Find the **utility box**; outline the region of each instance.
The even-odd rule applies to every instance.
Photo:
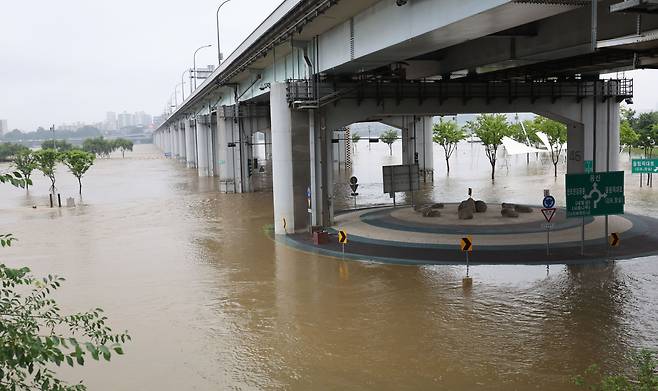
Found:
[[[317,231],[313,232],[313,242],[315,245],[319,245],[328,244],[329,242],[329,236],[328,232],[324,231]]]

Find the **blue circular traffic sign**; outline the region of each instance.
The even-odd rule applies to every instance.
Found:
[[[545,208],[550,209],[554,207],[556,203],[556,201],[554,197],[549,195],[549,196],[544,197],[543,202],[544,209]]]

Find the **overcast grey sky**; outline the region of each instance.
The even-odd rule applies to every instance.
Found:
[[[0,118],[8,119],[10,129],[17,128],[30,131],[37,127],[76,121],[94,122],[104,120],[106,111],[144,111],[159,115],[184,70],[191,67],[193,50],[204,44],[215,44],[215,11],[220,0],[122,0],[104,1],[82,0],[48,0],[18,1],[0,0]],[[227,55],[266,17],[280,4],[282,0],[233,0],[221,10],[223,52]],[[637,110],[658,109],[658,71],[634,72]],[[197,62],[202,65],[216,63],[216,47],[200,51]]]

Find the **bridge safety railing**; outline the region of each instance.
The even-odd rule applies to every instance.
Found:
[[[553,101],[565,98],[572,98],[579,101],[585,98],[595,96],[604,100],[610,98],[620,101],[633,96],[633,79],[581,80],[552,80],[530,81],[519,80],[505,81],[355,81],[329,81],[321,82],[316,85],[312,80],[288,80],[287,99],[293,108],[306,108],[311,104],[321,106],[343,99],[375,99],[379,102],[385,99],[393,99],[399,101],[405,99],[416,99],[421,102],[426,99],[438,99],[441,103],[447,99],[458,98],[465,102],[474,98],[481,98],[489,101],[495,99],[506,99],[510,101],[521,98],[528,98],[533,100],[549,98]]]

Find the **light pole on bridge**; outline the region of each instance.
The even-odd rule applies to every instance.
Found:
[[[219,6],[217,9],[216,14],[216,22],[217,38],[217,42],[218,64],[218,68],[220,64],[221,66],[222,56],[220,42],[220,34],[219,17],[219,13],[221,8],[227,3],[232,0],[224,0]]]
[[[197,77],[196,58],[197,52],[205,48],[211,47],[213,45],[211,44],[207,44],[209,45],[204,45],[196,49],[194,53],[193,60],[193,64],[194,84],[194,89],[198,88],[197,87]]]

